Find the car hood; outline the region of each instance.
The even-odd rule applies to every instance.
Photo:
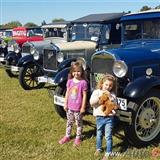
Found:
[[[117,60],[123,60],[127,63],[134,63],[138,62],[140,63],[146,60],[152,61],[153,60],[160,59],[160,41],[156,41],[152,42],[137,43],[130,45],[120,47],[122,48],[112,49],[108,50],[109,53],[114,55],[114,58],[115,56]]]
[[[66,50],[64,51],[73,50],[85,50],[83,49],[91,50],[96,48],[96,42],[86,41],[76,41],[72,42],[60,43],[55,44],[61,49],[59,50]]]

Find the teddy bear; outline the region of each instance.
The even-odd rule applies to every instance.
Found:
[[[109,95],[109,94],[105,92],[106,93],[103,93],[101,97],[99,99],[99,104],[102,105],[102,110],[107,117],[110,113],[112,113],[112,110],[114,110],[118,109],[118,107],[115,103],[110,100]]]

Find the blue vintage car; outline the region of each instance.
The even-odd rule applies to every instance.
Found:
[[[146,145],[152,142],[160,139],[160,10],[149,11],[125,15],[121,18],[122,32],[122,42],[120,48],[107,50],[102,50],[96,53],[92,56],[91,73],[91,89],[93,90],[98,80],[106,73],[112,74],[116,77],[117,81],[117,85],[116,92],[120,108],[117,112],[117,115],[121,121],[128,122],[125,125],[125,134],[129,141],[135,146]]]

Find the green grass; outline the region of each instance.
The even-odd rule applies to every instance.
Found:
[[[17,79],[11,78],[8,77],[3,69],[0,69],[0,136],[0,154],[1,160],[93,160],[102,159],[103,154],[99,157],[94,157],[95,147],[95,120],[93,116],[85,116],[85,120],[84,129],[83,135],[84,139],[81,146],[78,148],[73,148],[73,140],[67,144],[63,145],[58,145],[58,140],[64,135],[65,131],[66,121],[60,118],[56,113],[54,109],[52,100],[49,96],[48,91],[44,89],[29,91],[25,91],[21,88]],[[115,160],[141,159],[152,160],[151,153],[152,149],[156,146],[149,146],[146,148],[137,149],[130,146],[126,140],[122,130],[119,130],[115,132],[113,139],[114,143],[113,147],[113,151],[121,152],[121,156],[114,157]],[[75,135],[75,126],[73,132],[73,138]],[[104,139],[103,147],[105,147],[105,141]],[[122,155],[126,154],[126,156],[122,156]]]

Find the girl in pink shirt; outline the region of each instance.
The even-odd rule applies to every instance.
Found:
[[[82,114],[85,112],[87,95],[87,83],[84,69],[79,61],[75,61],[77,62],[73,62],[73,63],[71,66],[70,72],[68,76],[68,80],[66,86],[67,86],[67,90],[65,95],[65,99],[64,110],[66,111],[67,115],[67,116],[66,135],[59,141],[59,144],[63,144],[68,142],[70,141],[71,131],[74,121],[75,120],[77,127],[76,137],[74,141],[74,146],[76,146],[80,145],[83,126],[82,121]]]

